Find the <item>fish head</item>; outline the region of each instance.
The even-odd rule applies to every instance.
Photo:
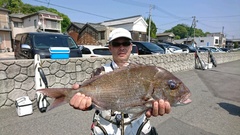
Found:
[[[190,91],[182,81],[169,72],[168,73],[157,75],[160,76],[154,79],[158,79],[157,84],[155,84],[155,89],[154,91],[156,92],[155,95],[157,98],[167,100],[170,104],[171,106],[184,105],[189,103],[192,101],[189,99],[190,95]]]

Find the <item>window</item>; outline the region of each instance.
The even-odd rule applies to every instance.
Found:
[[[25,45],[26,44],[30,46],[31,46],[31,37],[29,36],[28,35],[25,41]]]
[[[51,28],[58,29],[58,22],[54,20],[46,20],[46,26],[47,28]]]
[[[68,37],[67,40],[68,44],[70,49],[77,48],[76,44],[72,38],[70,37]]]
[[[34,20],[34,27],[37,28],[37,22],[38,21]]]
[[[100,33],[100,40],[104,40],[105,38],[105,32],[103,31],[101,32]]]
[[[200,40],[201,43],[205,42],[203,41],[205,40]]]
[[[14,22],[14,27],[22,28],[23,24],[24,23],[18,22]]]
[[[81,51],[82,51],[82,54],[91,54],[91,52],[88,48],[84,47],[83,48]]]
[[[217,39],[215,39],[215,44],[218,44],[219,42],[219,40]]]

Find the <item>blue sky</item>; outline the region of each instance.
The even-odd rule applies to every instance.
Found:
[[[56,9],[60,12],[68,16],[72,22],[91,23],[96,23],[105,21],[115,19],[138,15],[141,15],[146,18],[149,16],[150,5],[154,6],[151,11],[152,19],[156,25],[158,29],[158,33],[164,32],[166,30],[170,29],[178,24],[182,24],[183,23],[191,26],[193,18],[191,17],[195,16],[198,21],[195,28],[201,29],[205,32],[224,32],[228,39],[233,39],[240,38],[240,0],[21,0],[25,3],[33,5],[44,6]]]

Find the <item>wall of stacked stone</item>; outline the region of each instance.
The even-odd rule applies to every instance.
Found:
[[[35,85],[34,78],[35,74],[34,67],[34,60],[10,60],[6,61],[0,61],[0,108],[6,108],[13,107],[15,102],[16,98],[23,96],[29,96],[32,101],[35,101]],[[75,83],[81,84],[84,80],[89,79],[93,71],[105,63],[111,61],[111,57],[101,57],[97,58],[73,58],[65,60],[61,60],[41,59],[41,66],[45,74],[48,81],[48,86],[57,88],[58,87],[71,87]],[[191,70],[195,68],[195,63],[194,54],[191,54],[186,54],[157,55],[139,56],[131,56],[130,60],[134,63],[154,65],[162,67],[172,72],[176,72],[180,71]],[[218,63],[218,64],[233,61],[240,59],[240,52],[234,52],[232,53],[214,53],[214,55]],[[208,60],[208,54],[203,53],[199,55],[206,63]]]

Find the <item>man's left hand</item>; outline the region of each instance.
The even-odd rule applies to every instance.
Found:
[[[165,101],[161,99],[160,100],[154,101],[152,107],[152,109],[151,109],[146,112],[146,116],[148,117],[155,116],[155,117],[161,115],[159,116],[164,116],[162,115],[170,113],[171,107],[169,102],[167,101]]]

